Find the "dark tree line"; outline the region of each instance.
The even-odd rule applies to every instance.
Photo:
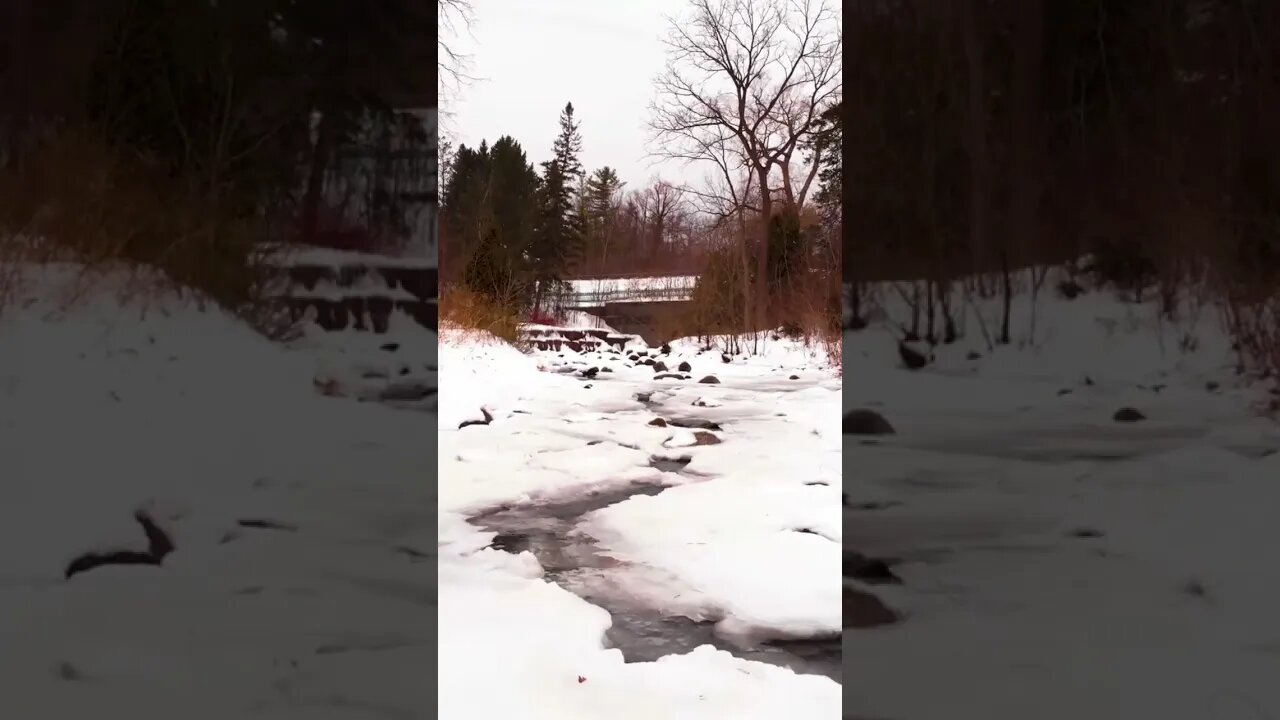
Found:
[[[434,147],[433,127],[396,111],[435,105],[435,64],[428,61],[435,22],[423,4],[409,0],[308,0],[219,0],[215,2],[177,2],[173,0],[3,0],[0,6],[0,170],[5,200],[0,202],[0,229],[70,241],[79,216],[98,205],[121,225],[101,240],[114,253],[181,273],[217,261],[232,262],[262,240],[334,241],[332,220],[358,194],[367,243],[400,242],[417,230],[403,225],[407,208],[427,202],[434,160],[391,163],[397,156],[425,158]],[[347,180],[346,201],[329,190],[335,177],[367,165],[359,182]],[[77,183],[67,177],[76,169],[87,178],[97,173],[110,182]],[[91,254],[111,254],[102,246],[82,249]],[[353,159],[369,147],[387,150]],[[131,217],[124,214],[129,202],[138,205]]]
[[[523,309],[538,309],[544,305],[544,294],[562,291],[565,279],[581,276],[700,270],[704,225],[685,201],[683,189],[661,179],[635,191],[628,191],[614,168],[605,166],[586,173],[580,161],[583,138],[569,103],[561,113],[560,131],[553,144],[551,159],[534,168],[517,139],[507,136],[476,147],[445,148],[441,202],[442,268],[446,282],[461,283],[502,303]]]
[[[460,283],[518,310],[543,310],[545,296],[571,277],[650,273],[702,274],[698,304],[709,307],[707,323],[726,333],[775,327],[784,321],[838,333],[841,215],[840,12],[834,2],[791,3],[778,0],[691,0],[683,14],[671,19],[667,62],[656,79],[649,123],[654,156],[691,164],[710,174],[706,182],[677,185],[657,178],[640,188],[626,188],[612,168],[583,169],[578,159],[581,142],[570,105],[565,109],[553,159],[534,171],[515,139],[506,137],[477,149],[463,146],[447,156],[442,208],[442,268],[447,282]]]
[[[961,277],[984,275],[970,291],[1004,297],[1005,312],[993,334],[995,342],[1009,342],[1009,305],[1017,269],[1093,255],[1095,275],[1136,295],[1158,292],[1171,316],[1177,313],[1179,291],[1192,286],[1233,302],[1273,295],[1280,276],[1280,144],[1274,131],[1280,118],[1280,5],[1257,0],[970,0],[948,3],[913,0],[856,0],[844,6],[852,38],[846,79],[854,92],[847,107],[844,168],[849,205],[844,244],[845,269],[858,298],[871,281],[925,279],[911,289],[929,312],[949,317],[948,300]],[[918,333],[941,336],[950,319],[924,329],[916,321]]]

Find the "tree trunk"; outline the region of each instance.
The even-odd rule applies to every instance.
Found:
[[[769,167],[765,166],[757,171],[760,182],[761,207],[756,264],[756,327],[752,330],[760,330],[767,327],[767,313],[769,293],[767,274],[767,263],[769,228],[772,211],[772,199],[769,192],[768,179]]]
[[[1000,267],[1002,279],[1003,299],[1001,330],[999,344],[1008,345],[1011,341],[1010,331],[1012,298],[1013,294],[1010,263],[1007,251],[1001,247],[1000,252]]]
[[[964,44],[968,74],[968,135],[970,175],[969,192],[969,223],[970,251],[977,271],[984,272],[989,255],[989,199],[990,193],[987,115],[985,99],[985,72],[983,60],[985,43],[978,17],[982,0],[967,0],[964,4]]]
[[[1043,53],[1044,19],[1044,0],[1022,0],[1016,4],[1011,107],[1012,143],[1009,232],[1002,248],[1002,270],[1005,286],[1005,306],[1001,338],[1006,345],[1009,341],[1011,289],[1009,252],[1016,247],[1029,247],[1031,243],[1039,241],[1038,209],[1040,180],[1036,166],[1038,158],[1037,143],[1039,138],[1037,119],[1039,107],[1037,92]],[[1032,253],[1033,260],[1038,253]]]
[[[743,208],[739,207],[737,211],[738,236],[740,251],[739,256],[741,263],[742,316],[743,332],[749,331],[751,325],[751,316],[754,311],[752,300],[752,289],[750,279],[749,246],[746,227],[746,221]]]
[[[326,112],[321,114],[317,130],[317,138],[313,148],[311,164],[301,210],[300,237],[303,243],[315,242],[319,229],[319,219],[325,175],[329,167],[330,157],[334,142],[335,128],[331,114]]]

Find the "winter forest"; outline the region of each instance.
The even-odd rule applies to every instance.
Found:
[[[687,182],[655,176],[638,186],[628,186],[613,167],[583,168],[580,152],[593,135],[575,116],[575,103],[590,102],[589,97],[565,98],[550,159],[534,167],[524,148],[532,139],[507,136],[483,139],[477,146],[442,144],[441,242],[444,303],[449,305],[449,287],[478,293],[518,313],[555,314],[545,306],[563,280],[628,275],[702,275],[700,291],[736,327],[771,326],[785,320],[834,333],[839,323],[841,99],[839,9],[830,3],[772,4],[692,2],[684,25],[671,25],[665,38],[667,67],[655,67],[650,112],[642,127],[654,156],[704,169],[705,181]],[[442,79],[460,81],[457,92],[465,92],[466,68],[446,50],[441,52]],[[471,5],[463,2],[442,2],[442,27],[465,25]],[[727,35],[743,45],[733,49],[717,45]]]

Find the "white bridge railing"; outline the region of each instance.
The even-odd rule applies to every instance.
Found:
[[[655,277],[580,279],[569,281],[573,291],[563,296],[563,305],[567,307],[597,307],[612,303],[635,302],[673,302],[686,301],[690,299],[697,280],[697,276],[659,276]]]
[[[644,289],[609,290],[567,294],[565,301],[566,306],[575,307],[598,307],[610,303],[631,302],[688,301],[691,296],[691,290],[684,288],[648,288]]]

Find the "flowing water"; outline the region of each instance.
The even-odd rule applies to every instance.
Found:
[[[685,654],[706,643],[743,658],[791,668],[797,672],[823,675],[841,681],[841,642],[839,637],[751,644],[717,635],[714,623],[671,614],[609,593],[592,593],[592,582],[583,582],[584,576],[608,577],[609,571],[622,563],[597,547],[593,538],[575,530],[581,516],[638,495],[655,495],[666,489],[662,485],[638,484],[606,491],[593,491],[587,495],[559,502],[502,508],[473,517],[470,522],[498,534],[491,543],[494,548],[514,553],[530,551],[544,567],[546,579],[609,611],[613,622],[605,637],[609,646],[619,649],[627,662],[653,661],[668,654]],[[654,458],[652,466],[675,473],[688,463],[687,458]]]

